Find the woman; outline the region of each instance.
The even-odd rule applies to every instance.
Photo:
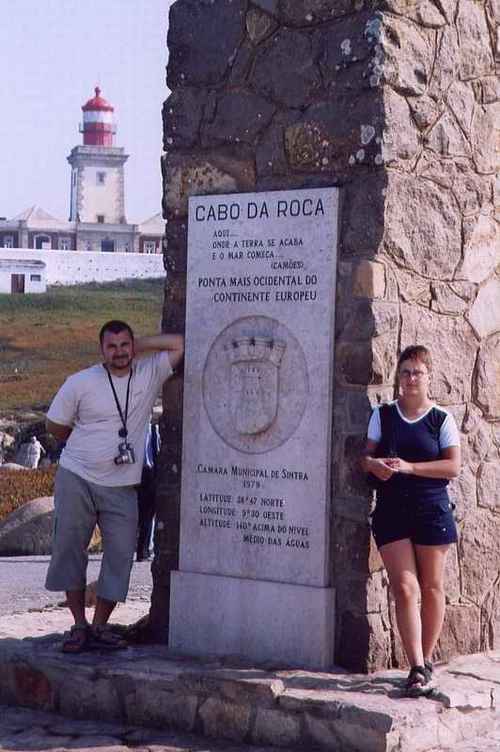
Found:
[[[450,546],[457,541],[457,531],[446,487],[450,479],[458,475],[460,467],[460,443],[458,431],[453,416],[435,405],[429,398],[429,386],[432,366],[430,352],[424,346],[410,346],[402,352],[398,361],[399,396],[395,402],[375,409],[369,422],[365,455],[362,461],[363,470],[373,476],[377,491],[377,502],[372,524],[373,534],[388,574],[391,587],[395,597],[397,622],[403,645],[411,668],[406,685],[408,696],[426,695],[432,691],[432,655],[443,625],[445,606],[445,598],[443,586],[445,561]]]

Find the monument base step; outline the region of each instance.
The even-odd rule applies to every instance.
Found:
[[[457,658],[449,664],[436,669],[438,689],[433,699],[408,699],[403,696],[404,671],[388,671],[367,675],[353,675],[336,668],[322,673],[273,666],[254,666],[235,657],[195,659],[176,655],[163,646],[142,646],[115,653],[87,652],[74,657],[60,653],[61,634],[52,633],[41,637],[20,639],[7,635],[0,622],[0,703],[29,707],[61,714],[70,718],[114,721],[139,726],[187,731],[236,743],[310,750],[333,750],[371,752],[418,752],[454,748],[467,741],[487,735],[499,718],[500,694],[500,652]],[[59,618],[61,632],[70,626],[65,610],[60,617],[51,610],[50,621],[52,630]],[[45,614],[41,611],[38,635],[43,628]],[[32,627],[35,615],[30,613]]]

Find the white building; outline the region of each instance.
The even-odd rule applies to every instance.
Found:
[[[0,259],[0,293],[42,293],[46,291],[46,265],[42,260],[23,259],[19,257],[11,259]]]

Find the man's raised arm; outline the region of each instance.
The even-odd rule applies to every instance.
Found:
[[[184,353],[184,337],[179,334],[161,334],[145,337],[139,337],[134,340],[135,351],[137,355],[152,351],[168,351],[170,363],[173,369],[178,365],[181,360]]]

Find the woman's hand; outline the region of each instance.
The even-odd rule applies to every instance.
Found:
[[[404,474],[414,474],[414,468],[413,464],[406,461],[400,458],[390,458],[386,460],[386,461],[393,470],[394,472],[398,472]]]
[[[391,478],[395,471],[389,463],[391,461],[390,458],[374,458],[369,458],[368,471],[377,477],[380,481],[386,481]]]

